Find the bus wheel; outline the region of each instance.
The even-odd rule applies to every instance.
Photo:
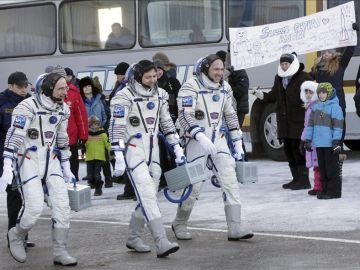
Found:
[[[358,140],[345,140],[344,143],[346,146],[347,147],[351,150],[355,151],[359,151],[360,149],[360,141]]]
[[[270,103],[272,104],[267,104],[262,113],[261,117],[259,130],[260,138],[263,148],[268,157],[269,157],[273,160],[278,161],[285,161],[286,157],[283,148],[283,143],[280,143],[277,137],[277,124],[275,108],[276,104]]]

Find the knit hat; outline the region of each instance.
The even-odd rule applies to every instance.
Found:
[[[129,68],[129,64],[125,62],[120,62],[122,63],[119,63],[116,67],[114,71],[114,74],[119,75],[125,75],[128,68]]]
[[[282,63],[286,62],[291,64],[294,60],[295,59],[295,55],[294,54],[286,53],[284,54],[282,54],[280,58],[280,63]]]
[[[226,54],[227,54],[225,51],[221,50],[217,52],[216,51],[216,55],[220,57],[223,62],[225,62],[226,58]]]
[[[71,69],[67,67],[65,68],[64,69],[66,73],[66,75],[70,76],[74,76],[74,72],[71,70],[73,69]]]
[[[50,73],[54,70],[54,66],[50,66],[52,65],[48,66],[45,68],[45,73]]]
[[[64,69],[64,68],[59,65],[58,65],[49,73],[54,73],[59,75],[65,78],[66,78],[67,75]]]
[[[165,65],[169,64],[170,62],[170,61],[167,55],[161,52],[157,52],[157,54],[156,52],[152,58],[153,61],[158,60],[159,60]]]
[[[163,70],[164,71],[165,71],[163,62],[161,60],[155,59],[157,60],[153,60],[155,61],[153,62],[156,68],[159,68]]]
[[[332,99],[333,95],[335,94],[335,90],[332,85],[332,84],[328,82],[323,82],[325,83],[319,83],[319,84],[316,91],[318,96],[320,92],[327,93],[327,96],[326,100],[328,100]]]

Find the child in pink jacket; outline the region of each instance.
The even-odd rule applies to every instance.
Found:
[[[309,168],[313,167],[314,175],[314,185],[312,190],[308,191],[308,195],[316,195],[321,190],[320,171],[318,165],[318,161],[315,147],[313,147],[311,152],[305,151],[304,146],[306,130],[311,112],[313,107],[318,101],[318,97],[316,93],[316,88],[317,90],[318,83],[311,81],[306,81],[302,83],[300,96],[303,102],[304,102],[304,106],[306,110],[305,115],[304,125],[304,129],[302,133],[301,138],[302,143],[300,145],[302,153],[306,152],[306,166]]]

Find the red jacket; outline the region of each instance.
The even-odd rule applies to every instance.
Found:
[[[68,83],[69,89],[67,93],[67,97],[65,100],[66,104],[70,107],[70,117],[68,122],[68,126],[67,130],[69,138],[69,145],[73,145],[77,143],[78,140],[88,140],[88,121],[87,112],[82,98],[78,89],[74,84]]]

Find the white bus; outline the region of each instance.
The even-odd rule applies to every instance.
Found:
[[[59,65],[71,68],[79,78],[86,76],[99,77],[105,91],[111,91],[115,82],[114,68],[120,62],[134,63],[142,59],[151,59],[154,54],[160,51],[166,54],[172,62],[177,65],[178,79],[182,84],[192,73],[194,64],[199,58],[208,54],[227,49],[229,27],[254,26],[282,21],[307,15],[347,2],[347,0],[176,0],[95,0],[47,1],[1,0],[0,6],[0,81],[3,89],[7,88],[7,77],[13,71],[23,71],[32,82],[50,65]],[[248,133],[252,143],[253,152],[263,151],[274,160],[282,160],[284,156],[282,146],[277,139],[276,128],[276,117],[273,104],[263,105],[250,96],[250,112],[245,119],[244,128]],[[360,130],[359,120],[355,113],[354,103],[352,99],[355,90],[354,81],[360,61],[360,52],[358,48],[345,74],[347,110],[347,145],[354,149],[359,148]],[[268,90],[272,85],[278,62],[247,70],[251,87],[258,86]],[[106,42],[113,23],[119,23],[126,34],[125,42],[117,46],[108,46]],[[309,71],[316,53],[300,57]],[[356,0],[357,21],[360,22],[359,1]],[[196,38],[198,32],[202,32],[202,39]]]

